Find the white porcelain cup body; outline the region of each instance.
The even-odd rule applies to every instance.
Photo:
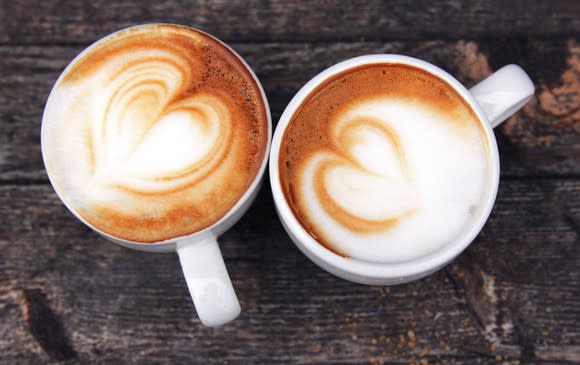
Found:
[[[177,252],[191,296],[202,324],[206,326],[217,326],[222,325],[236,318],[242,311],[224,263],[216,238],[226,231],[238,221],[252,204],[256,197],[260,188],[268,159],[268,153],[271,143],[272,127],[270,111],[266,95],[260,82],[250,66],[231,48],[216,38],[199,30],[195,30],[213,38],[238,57],[252,76],[260,90],[267,117],[267,139],[266,152],[262,160],[258,173],[242,196],[223,218],[211,226],[192,234],[149,244],[130,241],[113,236],[96,228],[84,219],[72,207],[66,206],[77,218],[101,236],[119,245],[136,250],[151,252]],[[97,45],[105,42],[123,29],[99,40],[87,48],[74,58],[65,69],[55,84],[57,86],[70,67],[83,57],[85,53]],[[46,121],[43,117],[41,132],[41,150],[46,145],[44,129]],[[64,205],[64,199],[57,193]],[[146,26],[151,24],[143,24],[135,27]],[[49,181],[52,177],[48,173]]]
[[[418,59],[401,55],[384,54],[362,56],[344,61],[325,70],[306,83],[293,98],[282,115],[275,131],[271,147],[269,168],[272,191],[276,209],[283,226],[292,240],[303,253],[321,268],[341,278],[359,283],[373,285],[388,285],[404,283],[421,278],[439,269],[451,261],[471,243],[482,229],[492,209],[497,193],[500,166],[497,145],[492,129],[523,106],[534,93],[534,86],[527,74],[518,66],[512,65],[505,66],[469,90],[448,73],[434,65]],[[490,174],[488,178],[488,194],[484,197],[485,205],[480,214],[471,221],[470,226],[460,237],[432,253],[413,260],[397,263],[375,263],[341,256],[329,250],[317,242],[303,227],[294,215],[286,200],[281,186],[278,166],[282,137],[294,113],[310,93],[326,80],[344,71],[365,65],[383,63],[410,65],[424,70],[442,79],[452,87],[468,102],[479,118],[489,145]]]

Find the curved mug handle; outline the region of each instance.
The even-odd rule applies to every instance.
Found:
[[[535,88],[533,83],[525,71],[521,67],[511,64],[503,67],[485,79],[480,82],[469,90],[472,95],[482,108],[488,119],[492,128],[494,128],[500,124],[526,104],[530,98],[534,95]]]
[[[198,315],[203,325],[211,327],[222,325],[236,318],[240,314],[241,309],[223,260],[216,237],[211,237],[205,240],[191,242],[186,239],[177,243],[177,250],[184,276]]]

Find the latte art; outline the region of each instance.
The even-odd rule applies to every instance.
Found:
[[[441,80],[424,71],[407,66],[380,64],[357,68],[336,76],[319,86],[294,114],[283,138],[280,159],[280,177],[287,200],[298,220],[317,241],[341,255],[373,262],[399,262],[422,256],[437,249],[459,235],[482,206],[481,200],[485,193],[488,168],[486,139],[477,117],[456,91]]]
[[[125,190],[137,193],[162,193],[180,189],[195,183],[216,168],[216,164],[223,158],[231,141],[231,116],[226,106],[216,96],[200,94],[182,101],[167,108],[162,99],[158,100],[151,98],[149,106],[153,108],[157,101],[162,110],[168,108],[167,113],[139,113],[145,109],[128,103],[111,112],[109,107],[100,123],[95,123],[88,137],[97,140],[91,145],[99,147],[90,151],[93,174],[91,182],[106,185],[114,185]],[[141,121],[138,125],[126,127],[123,122],[128,119],[128,123],[137,120]],[[128,118],[124,118],[128,114],[134,114]],[[146,99],[142,95],[137,98]]]
[[[139,242],[155,242],[198,231],[216,222],[233,206],[256,176],[265,152],[267,137],[267,117],[259,88],[241,61],[224,46],[212,38],[188,28],[169,25],[150,25],[121,31],[93,46],[69,67],[55,86],[47,103],[43,123],[44,158],[54,186],[68,206],[95,227],[116,237]]]
[[[386,124],[379,119],[359,117],[350,119],[343,118],[332,125],[330,133],[334,148],[319,152],[307,160],[303,174],[304,186],[312,185],[312,191],[320,202],[326,213],[341,225],[355,232],[363,232],[383,231],[396,224],[400,218],[411,213],[414,208],[414,196],[407,172],[408,168],[406,159],[396,133]]]

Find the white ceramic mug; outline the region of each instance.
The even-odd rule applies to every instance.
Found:
[[[407,56],[385,54],[362,56],[347,60],[330,67],[316,76],[303,86],[290,102],[280,119],[274,135],[270,155],[269,171],[273,196],[277,212],[286,231],[298,248],[317,265],[338,277],[358,283],[373,285],[389,285],[409,282],[425,276],[439,269],[451,261],[458,255],[472,242],[482,229],[491,211],[496,197],[499,180],[499,161],[497,145],[492,128],[498,125],[522,107],[534,93],[534,85],[528,76],[519,66],[509,65],[502,68],[469,90],[445,71],[427,62]],[[286,200],[281,186],[279,174],[279,153],[283,135],[294,113],[310,93],[326,80],[346,70],[373,63],[385,63],[410,65],[424,70],[444,80],[452,87],[469,103],[481,122],[489,145],[489,159],[491,163],[491,175],[488,179],[489,186],[484,208],[472,222],[470,227],[462,236],[432,253],[413,260],[397,263],[375,263],[341,256],[329,250],[315,240],[303,227],[294,215]]]
[[[232,49],[218,39],[196,29],[197,31],[215,39],[237,56],[252,76],[260,90],[268,121],[268,138],[265,153],[258,173],[242,196],[223,218],[211,226],[192,234],[163,241],[145,244],[122,239],[108,234],[93,226],[66,204],[57,191],[57,194],[65,206],[81,221],[100,235],[119,245],[136,250],[152,252],[177,252],[187,285],[199,317],[204,326],[217,326],[222,325],[236,318],[242,311],[224,263],[217,241],[217,237],[226,231],[239,220],[248,209],[257,195],[261,184],[268,158],[268,153],[271,141],[272,125],[269,105],[263,87],[255,74],[247,63]],[[74,58],[61,74],[55,85],[59,84],[61,79],[72,65],[97,44],[106,40],[118,33],[116,32],[103,38],[87,48]],[[45,121],[43,117],[41,133],[41,149],[45,148]],[[49,181],[52,176],[48,172]]]

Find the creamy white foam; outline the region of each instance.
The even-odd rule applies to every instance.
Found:
[[[154,242],[193,232],[212,224],[225,214],[247,188],[257,172],[265,149],[267,123],[258,87],[239,60],[219,43],[191,29],[167,25],[132,28],[122,32],[96,46],[70,67],[52,91],[43,116],[43,155],[54,186],[68,206],[96,227],[114,236],[139,242]]]
[[[333,145],[310,154],[303,162],[300,175],[297,198],[301,212],[323,238],[326,244],[346,256],[376,262],[391,262],[402,261],[428,254],[450,241],[465,229],[482,204],[481,200],[485,193],[488,170],[486,147],[479,128],[475,125],[466,128],[451,119],[453,115],[439,112],[415,102],[386,97],[362,102],[343,112],[332,124],[331,138]],[[357,227],[358,218],[362,223]],[[333,209],[336,204],[340,210]]]

